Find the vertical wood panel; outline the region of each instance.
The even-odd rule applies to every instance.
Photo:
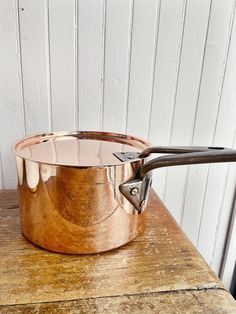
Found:
[[[232,278],[234,273],[236,262],[236,249],[235,251],[236,243],[236,202],[234,205],[233,212],[231,216],[231,219],[229,228],[227,246],[225,252],[225,257],[223,266],[222,270],[222,274],[221,276],[226,288],[230,289],[231,284],[232,282]]]
[[[78,5],[78,0],[74,0],[74,12],[73,16],[74,20],[74,67],[74,130],[79,130],[79,121],[78,117],[79,109],[79,75],[78,77],[79,72],[78,63],[79,59],[78,52],[78,46],[79,40],[78,36],[79,30],[79,16],[78,9],[79,3]]]
[[[15,187],[16,175],[13,156],[10,147],[13,141],[27,133],[43,132],[49,130],[92,129],[132,133],[149,139],[155,145],[195,145],[210,144],[232,146],[236,123],[236,87],[236,36],[235,21],[230,43],[230,36],[234,5],[233,0],[224,1],[220,0],[178,0],[96,0],[10,0],[0,2],[0,39],[3,47],[0,52],[0,107],[0,188]],[[184,229],[216,272],[220,270],[235,187],[236,165],[227,165],[196,166],[165,169],[154,171],[154,187],[177,220],[182,223]],[[19,1],[19,12],[16,8]]]
[[[220,206],[220,210],[218,222],[217,227],[215,233],[215,241],[213,249],[213,254],[212,259],[211,266],[216,273],[220,275],[221,268],[222,262],[225,256],[225,247],[227,239],[228,230],[230,222],[232,207],[234,200],[236,181],[236,165],[232,163],[229,167],[228,171],[226,184],[224,194]],[[223,276],[221,276],[221,280],[222,278]],[[210,225],[209,228],[210,230]],[[223,275],[223,271],[222,274]]]
[[[26,122],[26,130],[28,134],[50,130],[51,128],[50,87],[48,84],[48,74],[49,76],[48,61],[49,55],[47,37],[46,38],[47,26],[47,1],[37,1],[19,0],[20,9],[20,35],[22,54],[23,80],[24,84],[24,98]]]
[[[186,1],[160,1],[160,16],[158,36],[157,50],[153,91],[149,136],[150,141],[154,145],[166,145],[169,143],[171,126],[174,107],[175,92],[177,81],[179,60],[182,40],[182,32],[184,23]],[[158,170],[158,174],[155,173],[153,185],[158,192],[159,197],[163,196],[165,181],[165,170]]]
[[[233,1],[222,2],[217,0],[213,2],[211,12],[209,30],[202,77],[198,102],[197,113],[194,128],[193,141],[193,145],[208,145],[214,141],[214,136],[215,126],[219,112],[219,107],[220,97],[224,75],[226,61],[232,23]],[[194,166],[189,168],[183,218],[183,228],[192,241],[197,244],[198,236],[202,213],[202,208],[204,201],[207,177],[208,165],[202,166]]]
[[[0,189],[3,189],[4,188],[3,183],[3,173],[2,170],[3,172],[2,166],[1,151],[0,149]]]
[[[219,247],[222,253],[223,247],[222,239],[224,239],[227,232],[228,221],[232,202],[234,195],[234,190],[236,183],[236,178],[228,178],[229,174],[232,176],[231,172],[235,174],[233,165],[221,164],[223,165],[211,165],[209,169],[204,201],[202,209],[202,218],[199,232],[198,247],[201,252],[206,259],[213,264],[214,269],[218,272],[220,267],[220,261],[223,256],[219,256]],[[220,101],[220,105],[214,138],[214,145],[219,145],[223,144],[230,147],[234,145],[236,129],[236,103],[235,105],[236,93],[235,85],[236,79],[236,61],[235,57],[236,53],[236,29],[235,6],[234,9],[234,19],[228,55],[223,86]],[[221,220],[224,221],[224,225],[220,224]],[[211,223],[211,227],[209,230],[209,220]],[[225,207],[225,202],[227,203],[227,207]],[[231,185],[227,185],[229,181]],[[205,240],[207,237],[207,243]]]
[[[6,1],[1,4],[0,17],[1,24],[0,31],[0,42],[2,43],[0,51],[0,124],[1,128],[0,137],[0,148],[1,154],[0,177],[2,177],[0,184],[3,188],[16,187],[16,174],[14,157],[11,148],[11,144],[18,138],[24,136],[24,119],[22,109],[22,105],[20,75],[20,62],[18,58],[20,59],[20,49],[17,38],[18,34],[17,25],[18,14],[16,4],[18,2],[12,1]]]
[[[174,146],[177,145],[191,145],[195,114],[198,95],[198,89],[201,76],[202,61],[203,61],[206,34],[208,29],[208,21],[211,1],[203,1],[195,0],[190,2],[189,0],[186,11],[186,19],[183,40],[179,74],[175,100],[175,109],[172,124],[170,144]],[[174,167],[167,170],[166,185],[164,198],[167,205],[170,209],[176,220],[180,223],[182,210],[185,187],[185,182],[187,167]]]
[[[74,105],[75,84],[74,80],[75,74],[75,66],[74,62],[75,58],[74,53],[74,30],[75,26],[74,15],[74,0],[49,0],[49,27],[50,69],[51,89],[52,111],[52,126],[53,130],[70,130],[74,129],[74,111],[75,103]]]
[[[105,4],[103,0],[94,1],[92,0],[79,0],[79,55],[78,59],[79,73],[79,117],[78,115],[79,127],[82,130],[100,130],[102,122],[101,118],[103,99],[103,75],[104,37],[104,30],[105,16],[104,12]]]
[[[48,113],[49,128],[52,132],[53,129],[52,112],[52,96],[51,77],[51,67],[50,48],[50,29],[49,6],[49,0],[44,0],[45,7],[44,9],[44,13],[45,33],[45,46],[46,60],[46,64],[45,71],[46,69],[47,87],[47,92],[46,97],[47,95]]]
[[[221,280],[224,272],[221,272],[221,269],[223,260],[227,258],[225,255],[225,247],[230,238],[227,238],[228,234],[228,230],[231,222],[231,215],[235,198],[236,174],[236,164],[231,164],[228,168],[226,172],[226,180],[225,185],[223,191],[223,196],[220,204],[214,204],[210,211],[211,214],[212,210],[216,208],[216,213],[214,213],[217,218],[217,225],[211,224],[211,229],[208,222],[208,240],[205,244],[205,247],[202,241],[202,237],[201,232],[206,234],[205,227],[206,223],[205,221],[210,215],[204,213],[203,216],[204,219],[202,223],[202,227],[199,233],[199,248],[206,259],[213,269],[218,275],[222,275]],[[210,253],[205,250],[208,248]],[[208,194],[206,198],[210,198]],[[203,208],[204,212],[207,209]],[[209,191],[206,192],[209,193]]]
[[[127,125],[127,133],[146,138],[148,137],[148,131],[150,115],[153,73],[154,61],[157,36],[157,28],[159,1],[155,0],[144,1],[140,0],[135,0],[134,3],[133,30],[132,28],[132,47],[131,56],[129,94],[128,100]]]
[[[108,131],[125,132],[125,127],[127,103],[127,99],[129,72],[129,58],[131,38],[132,16],[133,2],[130,0],[107,0],[106,23],[105,52],[105,66],[104,89],[104,101],[103,124],[103,129]]]

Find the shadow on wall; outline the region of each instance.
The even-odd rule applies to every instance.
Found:
[[[236,263],[235,263],[233,275],[232,282],[230,288],[230,292],[236,301]]]

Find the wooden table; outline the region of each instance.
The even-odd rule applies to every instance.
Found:
[[[19,212],[16,191],[0,191],[0,313],[113,313],[169,313],[236,313],[236,303],[185,236],[156,195],[152,191],[149,204],[147,224],[145,233],[134,241],[119,249],[101,254],[80,256],[51,253],[37,247],[32,244],[21,235],[19,223]]]

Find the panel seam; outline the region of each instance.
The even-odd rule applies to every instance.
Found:
[[[151,82],[151,86],[150,103],[149,122],[148,126],[148,130],[147,135],[148,141],[150,140],[151,122],[152,113],[153,105],[154,89],[156,73],[156,64],[157,56],[158,42],[160,25],[160,21],[161,5],[161,0],[159,0],[157,7],[156,14],[156,23],[155,27],[156,33],[154,43],[153,62],[153,68]]]
[[[23,127],[23,131],[25,137],[26,134],[26,119],[25,104],[24,89],[23,74],[22,57],[21,38],[20,24],[19,7],[19,0],[15,0],[16,20],[16,40],[17,50],[18,70],[19,79],[20,89],[20,93],[21,103],[20,103],[22,119]]]
[[[101,71],[102,76],[101,79],[101,99],[100,118],[100,128],[103,132],[104,128],[104,103],[105,85],[105,69],[106,51],[106,29],[107,11],[107,0],[104,0],[103,3],[103,31],[102,50],[102,54]]]
[[[133,31],[134,13],[135,0],[132,0],[132,7],[130,27],[130,34],[129,51],[128,69],[127,78],[127,87],[126,104],[126,111],[125,120],[126,118],[125,125],[125,133],[127,133],[128,126],[129,108],[129,100],[130,86],[131,68],[132,49],[132,43]]]
[[[215,142],[217,127],[219,116],[221,100],[222,100],[222,95],[223,91],[224,83],[228,61],[229,52],[231,44],[232,32],[234,20],[235,12],[235,4],[236,2],[234,2],[230,18],[229,29],[229,37],[225,55],[225,65],[223,70],[223,74],[222,78],[220,95],[217,110],[217,115],[214,128],[213,140],[212,141],[212,146],[214,146]],[[205,185],[204,192],[202,207],[201,219],[200,219],[198,235],[197,240],[197,246],[198,246],[200,234],[201,227],[202,225],[203,209],[205,204],[207,188],[208,183],[209,179],[210,165],[208,165],[207,170],[207,176]],[[226,178],[225,176],[225,180],[226,182]]]
[[[52,106],[52,95],[51,76],[51,63],[50,44],[50,35],[49,8],[49,0],[45,0],[44,5],[45,3],[45,26],[46,28],[45,33],[46,41],[45,45],[46,51],[46,56],[47,76],[47,90],[48,108],[48,112],[49,118],[48,116],[49,124],[49,128],[51,132],[53,129],[53,122],[52,111],[53,113]]]
[[[202,59],[202,63],[200,75],[199,85],[198,89],[197,100],[195,109],[194,120],[192,135],[191,141],[191,145],[193,145],[195,131],[197,115],[198,107],[199,103],[200,93],[202,81],[203,71],[205,62],[205,58],[207,43],[208,38],[210,21],[211,17],[212,4],[212,0],[211,0],[210,5],[208,19],[207,27],[206,31],[206,35],[205,39],[203,55]],[[187,190],[185,189],[182,207],[182,211],[180,224],[181,226],[183,225],[183,221],[185,210],[186,200],[187,194]],[[189,177],[189,167],[188,165],[185,179],[185,185],[187,188],[187,185]]]
[[[185,0],[184,3],[183,7],[183,11],[182,16],[183,14],[182,21],[182,30],[180,40],[180,44],[178,60],[177,72],[176,81],[175,91],[173,108],[171,114],[171,121],[170,132],[168,136],[168,145],[170,145],[172,141],[173,130],[174,124],[174,120],[176,108],[176,103],[178,90],[179,78],[181,64],[182,54],[183,45],[185,29],[186,16],[187,8],[187,0]],[[166,191],[168,178],[168,169],[165,169],[165,176],[163,194],[163,201],[165,202],[166,195]]]
[[[78,23],[78,18],[79,20],[78,13],[78,1],[76,0],[74,0],[74,64],[75,68],[74,73],[74,130],[78,130],[79,128],[79,121],[78,117],[79,107],[79,96],[78,98],[79,92],[79,75],[78,66],[79,60],[78,56],[79,52],[78,39],[78,28],[79,30]]]

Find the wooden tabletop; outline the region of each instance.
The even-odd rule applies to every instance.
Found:
[[[151,193],[148,209],[146,231],[134,241],[125,246],[109,252],[92,255],[66,255],[48,252],[33,245],[21,235],[19,221],[19,212],[16,192],[12,190],[0,191],[0,313],[130,313],[189,313],[236,313],[236,303],[219,280],[196,251],[155,194]]]

